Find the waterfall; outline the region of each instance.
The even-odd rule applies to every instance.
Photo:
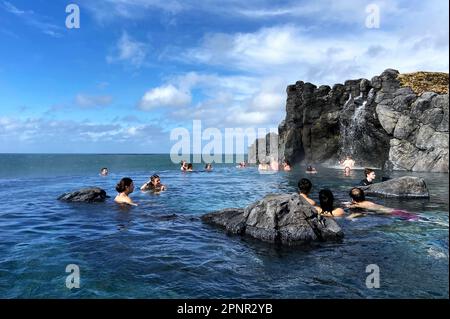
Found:
[[[357,100],[361,101],[363,98],[362,94],[352,101],[351,94],[348,101],[344,105],[342,115],[344,118],[341,118],[340,125],[341,142],[342,144],[340,153],[341,157],[349,155],[354,159],[358,159],[358,144],[363,143],[362,139],[365,129],[366,125],[365,120],[365,116],[367,100],[365,100],[359,105],[354,109],[353,113],[350,118],[344,116],[349,115],[355,105]]]

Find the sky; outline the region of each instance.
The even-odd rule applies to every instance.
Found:
[[[200,121],[202,129],[211,128],[224,132],[225,128],[275,129],[285,116],[286,86],[300,80],[318,85],[341,83],[348,79],[371,78],[389,67],[403,72],[428,71],[449,72],[449,4],[447,0],[382,0],[378,1],[348,0],[292,1],[248,0],[244,1],[184,0],[0,0],[0,153],[168,153],[177,141],[169,139],[174,128],[192,129],[194,119]],[[79,7],[80,28],[67,28],[66,19],[73,11],[65,12],[70,3]]]

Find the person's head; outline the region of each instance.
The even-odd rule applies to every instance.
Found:
[[[134,184],[132,179],[127,177],[123,178],[122,178],[118,184],[116,186],[116,191],[119,193],[124,193],[129,194],[133,192],[134,190]]]
[[[187,164],[187,168],[188,170],[192,170],[193,169],[193,165],[194,164],[191,163]]]
[[[105,167],[101,169],[100,173],[103,177],[104,176],[108,175],[108,169]]]
[[[212,168],[212,167],[211,163],[207,163],[205,166],[206,171],[207,170],[211,170]]]
[[[154,186],[156,186],[160,184],[160,177],[156,174],[155,174],[151,176],[150,179],[150,183]]]
[[[310,180],[305,178],[303,178],[298,182],[298,186],[300,193],[307,195],[309,194],[312,188],[312,184]]]
[[[324,189],[319,192],[319,197],[320,207],[321,207],[323,211],[332,213],[331,212],[333,211],[333,207],[334,197],[332,193],[329,189]]]
[[[375,172],[374,170],[369,168],[365,168],[364,171],[365,176],[368,181],[370,182],[375,179],[376,175],[375,176]]]
[[[365,196],[364,191],[360,188],[355,187],[350,190],[349,195],[352,199],[352,200],[356,202],[360,202],[365,201]]]
[[[351,171],[350,167],[346,166],[344,169],[345,176],[346,175],[350,175],[350,171]]]

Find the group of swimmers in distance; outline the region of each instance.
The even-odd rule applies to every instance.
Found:
[[[280,169],[279,162],[271,156],[269,160],[263,160],[259,162],[258,169],[260,171],[279,171]],[[281,170],[287,171],[291,171],[291,165],[289,161],[288,160],[284,160],[281,164]]]
[[[180,170],[184,172],[193,172],[193,165],[192,163],[188,163],[184,160],[183,159],[180,163]],[[204,170],[208,172],[212,171],[213,168],[211,163],[206,163],[204,169]]]

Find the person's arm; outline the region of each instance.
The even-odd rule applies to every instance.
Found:
[[[141,186],[140,189],[141,191],[145,191],[148,190],[148,184],[151,182],[147,182]]]

